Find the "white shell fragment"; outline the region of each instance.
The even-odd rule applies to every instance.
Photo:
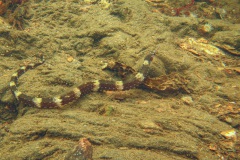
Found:
[[[222,131],[221,134],[221,136],[222,134],[225,138],[230,139],[234,141],[238,140],[237,139],[236,131],[233,129],[229,129],[231,130]]]
[[[209,43],[206,39],[202,38],[198,39],[192,38],[184,38],[186,39],[182,39],[179,45],[182,49],[189,51],[196,55],[203,55],[205,54],[217,56],[215,55],[225,55],[223,51],[217,47]]]

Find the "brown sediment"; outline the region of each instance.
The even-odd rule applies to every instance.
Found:
[[[68,160],[94,160],[92,159],[93,155],[93,149],[92,145],[88,140],[87,138],[81,138],[78,143],[75,147],[73,151],[68,153],[68,155],[63,159]]]
[[[20,29],[18,30],[23,30],[24,28],[24,20],[28,13],[29,8],[28,7],[28,6],[24,4],[29,1],[27,0],[6,0],[4,1],[0,1],[0,16],[3,16],[6,20],[9,23],[15,28]]]

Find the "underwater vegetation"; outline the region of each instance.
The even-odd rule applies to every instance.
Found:
[[[175,14],[177,16],[179,16],[182,10],[186,10],[192,6],[193,6],[193,5],[195,1],[196,0],[190,0],[192,1],[188,4],[184,6],[178,8],[174,8]]]
[[[27,13],[28,7],[24,4],[28,1],[26,0],[4,0],[0,1],[0,16],[3,16],[9,24],[10,23],[13,27],[13,28],[20,29],[18,30],[23,30],[24,19],[27,15]]]
[[[229,1],[219,0],[218,1],[214,0],[174,0],[170,1],[156,0],[145,0],[152,8],[152,12],[162,13],[169,16],[191,17],[214,19],[222,19],[230,21],[235,23],[239,23],[239,19],[238,17],[239,13],[239,9],[237,5],[232,5],[234,4]]]

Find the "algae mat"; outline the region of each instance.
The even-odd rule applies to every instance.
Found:
[[[222,50],[223,55],[213,55],[208,53],[216,51],[214,47],[228,44],[239,53],[240,39],[239,25],[223,19],[204,19],[188,16],[175,16],[165,15],[159,12],[152,12],[153,8],[148,2],[142,0],[96,1],[76,1],[72,0],[60,1],[47,1],[37,0],[32,2],[26,2],[28,9],[28,15],[23,24],[24,30],[17,30],[7,23],[5,17],[1,18],[0,33],[0,77],[0,108],[1,126],[0,143],[1,147],[0,154],[1,159],[63,159],[74,147],[80,138],[86,137],[93,145],[93,159],[133,160],[180,159],[235,159],[239,159],[239,108],[240,104],[239,73],[239,57],[230,53],[226,48]],[[116,80],[120,78],[113,72],[106,71],[101,68],[105,62],[114,61],[121,62],[138,70],[143,62],[143,57],[155,49],[157,51],[148,76],[155,77],[177,73],[186,78],[188,82],[186,86],[188,92],[177,90],[170,92],[151,90],[143,87],[123,92],[114,92],[94,93],[87,95],[62,109],[40,109],[18,104],[7,87],[12,74],[22,65],[35,61],[38,54],[43,54],[46,58],[46,62],[42,65],[25,73],[19,80],[19,90],[32,96],[52,97],[70,91],[73,87],[94,79]],[[183,40],[188,37],[196,39],[203,38],[200,42],[209,45],[193,45]],[[198,28],[207,23],[212,25],[213,29],[210,33],[203,33]],[[164,83],[166,88],[172,87],[172,83]],[[234,135],[225,135],[229,132]]]

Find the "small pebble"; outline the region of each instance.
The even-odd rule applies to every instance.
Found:
[[[232,123],[233,122],[231,117],[226,117],[225,120],[225,122],[230,123]]]
[[[75,59],[71,56],[69,56],[67,59],[68,62],[71,62]]]
[[[189,105],[193,103],[192,97],[188,96],[185,96],[180,99],[183,100],[183,102]]]
[[[238,140],[237,139],[236,131],[233,129],[229,129],[231,130],[222,131],[221,134],[222,135],[226,138],[228,139],[232,139],[234,141]]]
[[[141,128],[146,129],[159,129],[160,127],[154,122],[150,120],[145,120],[147,121],[141,121],[139,124]]]

